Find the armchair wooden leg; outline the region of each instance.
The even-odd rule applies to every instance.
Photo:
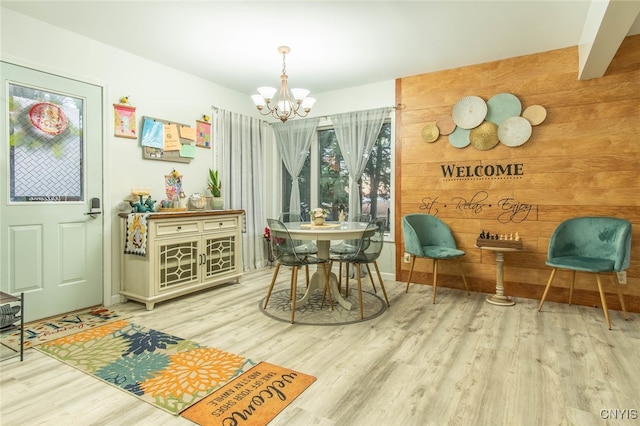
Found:
[[[350,273],[349,269],[351,264],[347,263],[346,266],[347,272],[345,282],[345,297],[348,297],[349,295],[349,287]]]
[[[357,269],[356,273],[357,277],[358,290],[359,296],[359,304],[361,320],[365,319],[364,318],[363,309],[362,290],[361,279],[361,271],[360,264],[354,264],[354,265]]]
[[[611,329],[611,325],[608,313],[608,311],[606,303],[606,299],[604,294],[600,277],[600,274],[596,273],[596,277],[598,288],[600,295],[602,306],[605,318],[605,320],[609,330]]]
[[[371,279],[371,283],[375,294],[377,291],[369,265],[370,264],[366,264],[367,273],[368,273]]]
[[[265,298],[264,309],[268,308],[267,307],[267,305],[271,295],[281,264],[278,262],[275,267],[274,271],[266,299]]]
[[[309,265],[305,265],[306,273],[306,285],[308,289],[310,281]]]
[[[468,296],[470,293],[468,285],[464,271],[462,265],[462,261],[458,258],[457,260],[459,265],[459,269],[460,269],[463,280],[464,285]]]
[[[410,255],[411,259],[411,262],[409,275],[406,287],[405,293],[408,293],[409,285],[411,281],[412,275],[413,274],[416,257],[415,255]]]
[[[321,303],[321,309],[324,305],[324,303],[326,295],[327,295],[328,293],[331,310],[333,310],[333,303],[331,291],[329,283],[329,277],[331,269],[331,265],[327,271],[326,264],[323,264],[323,268],[325,275],[325,283],[322,300]],[[332,263],[331,261],[330,266]]]
[[[432,302],[434,305],[436,301],[437,281],[437,277],[438,261],[437,259],[433,259],[433,266],[432,270],[433,276],[433,291]]]
[[[292,271],[291,286],[291,304],[292,308],[291,317],[291,324],[293,324],[295,315],[296,305],[297,293],[296,295],[297,279],[297,275],[298,267],[294,266]]]
[[[571,305],[572,301],[572,296],[575,284],[576,271],[575,270],[571,270],[572,274],[570,287],[569,298],[569,305]]]
[[[377,266],[377,261],[374,261],[373,263],[379,280],[382,291],[386,301],[388,307],[390,307],[389,299],[388,299],[387,295],[379,269],[378,264]],[[371,277],[372,281],[373,283],[373,277]]]
[[[623,311],[624,318],[626,321],[628,317],[626,309],[624,302],[624,297],[622,289],[617,275],[614,271],[612,278],[612,279],[615,283],[615,285],[618,295],[619,300]]]
[[[544,291],[538,307],[538,311],[540,311],[542,307],[550,287],[555,275],[557,271],[557,268],[554,268],[551,273],[550,277]]]

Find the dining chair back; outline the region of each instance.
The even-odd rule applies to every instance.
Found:
[[[354,243],[354,250],[344,253],[331,253],[331,260],[349,264],[355,266],[358,288],[360,314],[362,320],[364,317],[364,313],[362,293],[362,273],[361,266],[365,266],[370,278],[374,291],[377,293],[369,264],[373,263],[377,273],[378,278],[387,306],[390,306],[389,301],[379,269],[377,262],[382,250],[384,243],[384,233],[386,225],[386,218],[376,218],[369,222],[366,229],[361,238]],[[347,282],[346,286],[348,290],[349,275],[347,273]]]
[[[410,256],[410,270],[405,293],[408,292],[414,269],[416,258],[429,258],[433,260],[433,290],[432,301],[435,305],[436,298],[438,265],[439,260],[453,259],[457,262],[468,296],[469,289],[460,258],[466,254],[463,250],[458,249],[453,233],[447,224],[437,217],[429,214],[419,213],[403,216],[402,225],[405,250]]]
[[[357,250],[357,246],[360,242],[360,239],[347,239],[331,245],[330,250],[330,254],[335,255],[344,255],[355,252]],[[371,214],[361,213],[349,217],[349,222],[369,223],[371,220]],[[338,288],[341,289],[342,285],[342,277],[343,263],[338,261]],[[355,273],[351,273],[347,267],[345,273],[349,276],[355,276]],[[348,298],[348,280],[345,289],[345,294]]]
[[[292,244],[296,245],[296,252],[300,254],[317,254],[318,250],[316,243],[314,241],[292,240]],[[278,219],[283,223],[304,222],[300,213],[283,212],[279,214]],[[306,283],[309,285],[310,275],[308,264],[305,268]]]
[[[328,277],[326,265],[327,260],[323,260],[311,253],[299,250],[298,240],[294,240],[283,222],[277,219],[266,219],[270,230],[272,250],[276,265],[264,305],[266,310],[278,273],[281,265],[292,267],[292,273],[290,285],[291,313],[291,323],[294,324],[296,305],[297,272],[299,267],[305,266],[322,264],[324,270],[325,280],[325,288],[328,288]]]
[[[558,269],[566,269],[572,271],[569,295],[569,304],[571,304],[576,272],[595,273],[598,289],[607,326],[611,330],[611,325],[601,279],[600,273],[608,273],[616,288],[625,320],[627,316],[623,294],[616,272],[624,271],[629,267],[631,252],[631,245],[632,225],[628,220],[614,217],[601,217],[585,216],[566,220],[556,227],[549,242],[546,264],[553,268],[539,304],[538,311],[540,311]]]

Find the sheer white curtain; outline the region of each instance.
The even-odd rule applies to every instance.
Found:
[[[362,212],[358,196],[359,191],[358,182],[366,165],[373,146],[377,139],[385,119],[391,114],[392,108],[382,108],[378,109],[338,114],[330,116],[341,152],[345,160],[350,179],[349,194],[349,216],[354,217]]]
[[[243,236],[243,259],[245,271],[266,266],[263,236],[265,212],[264,200],[265,196],[262,192],[264,185],[264,173],[265,141],[268,129],[268,125],[265,121],[220,109],[215,113],[215,137],[213,142],[216,153],[214,163],[221,176],[222,194],[225,208],[232,209],[241,209],[245,211],[245,232]]]
[[[289,211],[293,213],[300,213],[300,190],[298,177],[308,155],[309,149],[319,121],[317,118],[306,119],[273,124],[277,149],[282,157],[286,168],[292,179],[292,183],[291,194],[289,204]]]

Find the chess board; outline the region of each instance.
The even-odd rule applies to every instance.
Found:
[[[517,240],[501,239],[492,239],[482,238],[478,237],[476,243],[477,247],[499,247],[506,248],[523,249],[523,243],[522,239]]]

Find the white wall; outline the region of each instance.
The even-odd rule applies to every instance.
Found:
[[[212,106],[252,116],[259,117],[249,96],[139,57],[6,9],[1,7],[0,60],[99,85],[105,87],[104,146],[105,155],[104,181],[105,231],[105,282],[110,282],[112,301],[118,301],[120,241],[116,204],[129,195],[131,187],[150,187],[155,199],[162,199],[164,192],[163,176],[175,168],[183,175],[185,193],[205,192],[208,170],[212,166],[214,151],[198,147],[197,157],[188,164],[149,160],[143,160],[139,141],[113,137],[113,103],[117,103],[121,96],[129,96],[130,102],[136,109],[137,118],[149,116],[192,125],[204,114],[212,115]],[[319,117],[331,114],[394,105],[395,95],[395,81],[389,81],[345,90],[315,94],[317,102],[312,114]],[[275,147],[271,137],[266,163],[268,175],[276,175],[279,169],[275,166]],[[266,191],[273,187],[265,184],[265,200],[274,199]],[[267,205],[267,211],[278,209],[275,205]]]

